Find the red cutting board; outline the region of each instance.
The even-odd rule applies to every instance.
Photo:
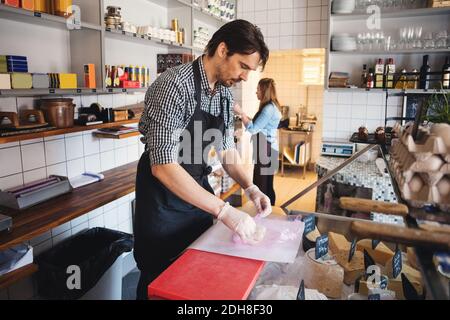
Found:
[[[246,300],[254,286],[256,281],[264,266],[265,262],[189,249],[156,279],[148,286],[148,295],[150,299],[187,300]]]

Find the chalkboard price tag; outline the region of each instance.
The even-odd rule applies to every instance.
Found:
[[[305,289],[304,280],[302,280],[297,296],[297,300],[302,300],[302,301],[306,300],[305,295]]]
[[[393,264],[392,262],[393,272],[393,277],[396,278],[399,276],[402,270],[402,255],[400,250],[397,250],[393,258]]]
[[[378,245],[379,245],[381,241],[379,240],[372,240],[372,249],[375,250]]]
[[[39,18],[43,17],[42,16],[40,12],[34,12],[34,16]]]
[[[372,266],[376,265],[376,264],[373,259],[365,249],[364,251],[364,263],[365,267],[366,273],[367,276],[367,271],[370,266]]]
[[[357,240],[356,238],[352,240],[350,249],[349,254],[348,262],[352,262],[351,261],[356,251],[357,244]]]
[[[368,296],[368,300],[381,300],[381,295],[379,294],[372,294]]]
[[[77,89],[76,91],[77,93],[81,93],[82,91],[82,89]]]
[[[317,260],[324,256],[328,253],[328,244],[329,242],[328,235],[324,235],[320,237],[319,236],[316,240],[315,257],[316,261]]]
[[[54,89],[50,89],[49,92],[51,94],[55,94],[55,90]]]
[[[124,88],[123,87],[122,92],[126,93],[124,92],[127,92],[127,90],[128,89]]]
[[[389,280],[387,277],[382,275],[381,278],[380,289],[384,290],[387,289]]]
[[[305,217],[304,217],[303,221],[305,225],[304,232],[305,236],[306,235],[315,230],[316,225],[315,222],[315,216],[313,215],[309,215]]]

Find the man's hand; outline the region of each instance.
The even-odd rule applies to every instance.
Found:
[[[231,206],[227,203],[218,216],[218,220],[222,221],[226,226],[238,235],[244,243],[254,245],[261,241],[264,236],[257,227],[255,221],[246,213],[236,209]]]
[[[268,196],[261,192],[259,188],[255,185],[253,185],[245,190],[246,195],[254,204],[260,217],[264,218],[268,216],[272,213],[272,209],[271,202]]]

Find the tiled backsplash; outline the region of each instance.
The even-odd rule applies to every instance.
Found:
[[[102,172],[137,160],[144,151],[144,145],[139,141],[140,137],[134,137],[122,140],[102,139],[95,138],[90,131],[86,131],[41,139],[37,139],[5,144],[0,144],[0,190],[14,187],[55,174],[71,177],[76,176],[86,171]],[[35,256],[64,240],[87,228],[104,227],[125,232],[132,233],[131,202],[134,198],[134,194],[130,194],[113,202],[51,230],[33,239],[29,242],[33,247]],[[119,94],[115,95],[81,96],[72,97],[77,106],[89,106],[94,102],[98,102],[105,107],[120,107],[141,102],[144,98],[144,94],[134,95]],[[6,290],[0,291],[0,299],[32,299],[37,297],[37,291],[34,278],[32,277],[20,281]],[[31,108],[36,106],[36,98],[0,98],[0,111],[9,111],[16,112],[18,108]]]
[[[370,132],[374,132],[378,126],[384,126],[385,118],[385,93],[379,92],[353,92],[349,91],[339,92],[325,91],[324,98],[324,107],[323,114],[324,118],[323,127],[323,140],[345,139],[349,139],[354,132],[357,132],[360,126],[366,126]],[[401,116],[403,102],[401,97],[390,97],[388,100],[387,117]]]
[[[309,48],[326,48],[328,40],[328,20],[329,0],[240,0],[238,3],[238,17],[253,22],[260,27],[266,39],[268,45],[271,50],[285,50]]]

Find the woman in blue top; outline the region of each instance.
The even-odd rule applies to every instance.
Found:
[[[260,79],[256,93],[260,104],[259,110],[252,120],[244,113],[239,105],[235,105],[234,111],[242,120],[248,132],[252,134],[253,150],[253,159],[255,164],[253,182],[265,194],[270,198],[272,206],[274,206],[276,198],[273,186],[274,175],[278,169],[279,164],[278,159],[279,150],[278,143],[278,127],[282,116],[280,110],[280,104],[277,97],[276,89],[274,80],[269,78]]]

